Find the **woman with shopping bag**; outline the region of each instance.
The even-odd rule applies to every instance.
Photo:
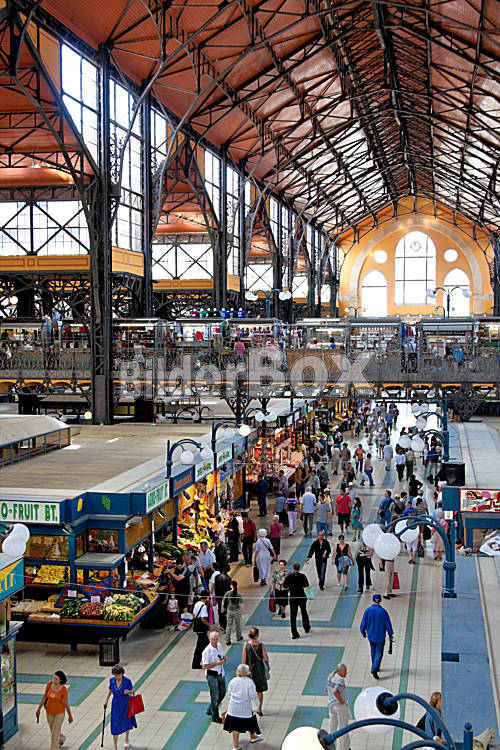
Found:
[[[113,737],[114,750],[118,749],[118,737],[125,732],[125,739],[124,748],[130,748],[129,737],[130,730],[138,726],[134,715],[129,718],[129,702],[131,697],[135,694],[131,680],[124,675],[124,668],[120,665],[115,665],[112,669],[112,676],[109,683],[108,694],[104,703],[105,712],[110,698],[112,696],[110,730]]]
[[[342,575],[344,578],[344,590],[348,591],[348,577],[350,566],[352,566],[354,561],[352,555],[349,545],[345,542],[345,538],[343,534],[339,534],[338,541],[335,551],[335,556],[332,561],[337,570],[337,577],[338,581],[337,585],[340,587],[342,584]]]

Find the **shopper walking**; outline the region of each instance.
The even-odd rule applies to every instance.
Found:
[[[267,495],[269,491],[269,486],[264,476],[264,474],[260,474],[256,489],[258,503],[259,509],[259,517],[264,517],[267,513]]]
[[[335,556],[331,563],[334,564],[337,571],[337,586],[342,586],[342,575],[344,579],[344,590],[348,591],[348,577],[350,566],[354,563],[349,545],[345,541],[344,535],[342,533],[338,538],[338,542],[335,549]]]
[[[66,687],[67,678],[64,672],[58,670],[53,675],[52,681],[47,682],[43,696],[36,711],[37,722],[39,719],[41,709],[45,707],[47,720],[51,737],[51,741],[50,750],[58,750],[59,746],[64,744],[66,738],[61,732],[65,714],[67,711],[69,724],[73,722],[73,718],[68,700],[68,691]]]
[[[249,513],[243,513],[243,533],[242,550],[245,563],[247,567],[252,565],[253,546],[257,539],[257,533],[255,524],[248,514]]]
[[[208,635],[209,629],[208,608],[209,594],[205,592],[201,594],[200,599],[194,606],[193,611],[193,622],[192,627],[197,636],[197,641],[192,660],[192,669],[202,669],[202,654],[209,642],[209,637]]]
[[[261,586],[265,586],[270,575],[271,558],[276,559],[275,553],[271,543],[267,538],[267,531],[264,529],[259,529],[259,537],[255,546],[254,559],[254,565],[257,565],[258,569]]]
[[[283,529],[283,525],[279,521],[279,516],[274,514],[272,524],[270,525],[269,534],[270,540],[274,550],[276,557],[280,552],[281,534]]]
[[[296,620],[299,607],[300,607],[302,619],[302,624],[306,633],[310,632],[311,628],[307,610],[307,599],[305,589],[309,587],[309,583],[307,578],[304,574],[300,572],[300,563],[297,562],[293,564],[293,572],[287,576],[284,582],[284,587],[289,590],[290,598],[290,619],[292,638],[296,639],[300,637],[297,629]]]
[[[320,530],[318,533],[318,537],[312,544],[310,548],[306,560],[307,564],[314,555],[318,579],[319,587],[322,591],[325,586],[325,580],[328,558],[331,553],[331,548],[329,542],[325,539],[325,530]]]
[[[104,705],[105,711],[110,698],[112,698],[111,707],[111,714],[110,729],[114,745],[114,750],[117,750],[118,744],[118,737],[125,732],[125,739],[124,748],[129,748],[129,734],[130,730],[137,727],[136,717],[128,718],[128,709],[130,696],[134,695],[133,685],[130,679],[125,677],[124,668],[120,665],[115,665],[112,669],[112,676],[109,683],[108,693]]]
[[[296,497],[294,492],[292,491],[287,501],[286,507],[289,524],[289,537],[295,533],[297,523],[298,507],[298,501]]]
[[[391,621],[388,613],[381,605],[381,598],[380,594],[374,594],[372,598],[373,604],[366,609],[363,615],[360,627],[360,631],[363,637],[368,639],[370,644],[372,665],[371,666],[371,672],[375,679],[379,679],[379,672],[381,664],[386,637],[386,633],[392,642],[394,633]]]
[[[367,453],[364,463],[364,471],[361,477],[361,481],[360,483],[363,487],[365,483],[365,476],[368,478],[370,487],[374,487],[373,476],[372,453]]]
[[[385,467],[386,471],[390,471],[391,467],[391,464],[394,453],[393,449],[390,443],[387,443],[383,450],[383,455],[385,463]]]
[[[225,630],[226,640],[226,645],[230,645],[233,626],[234,623],[236,634],[236,641],[243,641],[241,629],[241,615],[244,610],[244,604],[242,596],[238,591],[238,582],[232,579],[231,584],[231,590],[226,592],[223,598],[221,608],[226,616],[226,626]]]
[[[327,680],[327,686],[329,717],[329,732],[333,733],[347,726],[350,717],[345,679],[347,675],[347,666],[341,662],[337,667],[335,671],[329,674]],[[345,734],[337,740],[336,747],[339,750],[349,750],[350,744],[349,734]]]
[[[219,715],[219,707],[226,694],[226,690],[224,665],[229,659],[225,655],[219,642],[217,631],[211,631],[209,642],[202,654],[202,666],[205,671],[209,688],[210,698],[210,705],[206,712],[212,718],[212,722],[219,723],[223,723]]]
[[[259,702],[257,714],[262,716],[263,698],[263,693],[268,690],[267,674],[269,670],[269,657],[264,644],[259,641],[259,630],[256,626],[249,629],[248,637],[249,639],[243,646],[242,663],[248,665],[250,672],[250,676],[255,685]]]
[[[230,520],[227,526],[226,531],[229,548],[229,563],[238,562],[239,554],[240,530],[236,512],[231,510],[230,516]]]
[[[412,448],[407,449],[405,456],[406,458],[406,479],[408,480],[413,473],[415,464],[415,454]]]
[[[349,524],[350,518],[351,498],[349,494],[347,494],[345,490],[341,489],[339,494],[336,499],[336,503],[337,515],[339,526],[342,533],[344,532],[344,525],[346,526],[346,530]]]
[[[361,533],[363,529],[362,516],[362,506],[361,501],[359,497],[355,497],[351,513],[351,521],[353,533],[353,541],[356,541],[357,539],[361,539]]]
[[[209,581],[214,571],[214,564],[216,561],[215,555],[212,550],[210,550],[207,542],[202,541],[200,545],[199,561],[201,573],[207,589],[208,587]]]
[[[318,534],[322,529],[327,535],[329,530],[330,526],[329,526],[331,511],[330,503],[326,501],[325,495],[321,495],[318,502],[317,507],[316,528]]]
[[[231,680],[227,686],[228,706],[224,721],[224,730],[233,734],[233,750],[241,750],[239,743],[240,733],[250,732],[250,742],[254,743],[262,739],[261,733],[256,716],[253,710],[252,701],[257,701],[257,693],[255,683],[249,676],[250,672],[248,664],[240,664],[236,671],[236,677]]]
[[[398,481],[401,482],[403,481],[405,468],[406,464],[406,459],[405,455],[401,449],[398,449],[396,453],[395,460]]]
[[[302,496],[300,505],[301,517],[303,522],[304,534],[305,537],[312,537],[312,530],[314,511],[317,501],[315,494],[312,492],[312,488],[308,486],[305,493]]]
[[[355,459],[356,472],[362,473],[364,464],[365,452],[360,443],[354,451]]]
[[[383,497],[380,502],[378,506],[377,513],[379,517],[379,523],[384,526],[388,524],[391,520],[391,516],[390,507],[392,503],[392,494],[390,490],[386,490]]]
[[[332,467],[332,471],[334,475],[338,474],[340,463],[340,450],[335,444],[332,450],[331,463]]]
[[[286,566],[286,560],[282,559],[279,562],[279,567],[274,572],[272,576],[272,594],[275,600],[275,605],[278,606],[278,614],[283,618],[285,617],[286,609],[288,602],[288,590],[284,587],[284,582],[289,573],[290,572]]]
[[[231,588],[231,582],[232,580],[230,576],[227,572],[219,572],[213,583],[213,595],[217,605],[219,625],[225,631],[227,623],[226,616],[226,612],[222,610],[222,601],[225,595]]]
[[[356,559],[358,570],[358,593],[363,593],[363,586],[366,585],[367,592],[371,587],[371,572],[374,568],[372,560],[373,550],[366,545],[362,540],[356,551]]]

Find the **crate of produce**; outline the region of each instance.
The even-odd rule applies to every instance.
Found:
[[[98,620],[102,620],[103,616],[104,604],[101,602],[93,602],[85,602],[81,607],[79,613],[79,617],[85,619]]]

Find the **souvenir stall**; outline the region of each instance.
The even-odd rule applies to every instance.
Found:
[[[218,503],[218,508],[225,510],[231,509],[233,498],[233,484],[232,480],[233,472],[233,463],[232,458],[233,454],[232,443],[216,451],[216,487]]]
[[[3,729],[3,742],[8,741],[18,730],[17,685],[16,640],[21,624],[10,621],[11,615],[11,597],[21,590],[24,585],[24,559],[16,560],[0,552],[0,639],[1,661],[1,725]]]

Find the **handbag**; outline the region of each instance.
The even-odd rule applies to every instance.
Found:
[[[315,600],[315,593],[312,591],[311,587],[307,587],[305,590],[306,598],[310,600]]]
[[[131,718],[145,710],[143,700],[141,695],[137,694],[129,698],[127,718]]]
[[[202,607],[199,608],[198,614],[194,617],[193,621],[192,628],[195,633],[206,633],[209,629],[201,619],[200,614]]]
[[[251,647],[254,653],[258,660],[262,662],[264,666],[264,667],[265,678],[267,682],[270,678],[270,666],[269,662],[262,658],[260,658],[257,652],[252,644],[250,644]]]
[[[269,598],[269,610],[271,613],[275,613],[276,609],[276,606],[274,592],[272,592]]]
[[[417,554],[419,558],[424,558],[425,555],[425,551],[422,543],[420,542],[418,545],[417,550]]]
[[[395,571],[393,575],[393,584],[392,588],[395,590],[399,590],[400,589],[400,585],[399,578],[397,571]]]
[[[259,580],[259,573],[258,566],[255,564],[254,563],[253,570],[253,579],[256,584]]]

